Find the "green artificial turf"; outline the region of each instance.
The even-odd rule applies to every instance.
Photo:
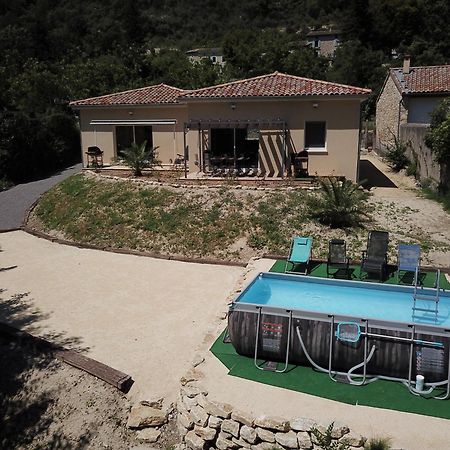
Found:
[[[308,275],[324,278],[327,278],[326,263],[313,261],[310,265],[310,270],[308,270]],[[434,287],[436,279],[436,271],[421,271],[419,276],[420,284],[425,287]],[[361,272],[359,265],[350,265],[350,277],[349,279],[357,281],[362,280],[379,282],[379,279],[370,279],[366,273],[362,273],[362,278],[360,278]],[[396,266],[388,266],[388,276],[386,280],[383,280],[383,283],[390,284],[397,284],[396,271]],[[285,260],[277,260],[269,271],[276,273],[284,273],[286,264]],[[407,285],[412,285],[412,274],[401,272],[400,275],[400,284]],[[450,289],[450,284],[442,273],[441,275],[440,282],[440,287],[447,290]],[[334,278],[348,279],[346,274],[342,269]],[[292,264],[290,264],[287,269],[292,270]]]
[[[237,354],[232,344],[223,342],[224,331],[215,342],[210,350],[229,370],[230,375],[262,383],[350,404],[370,406],[450,419],[450,402],[423,398],[411,394],[405,386],[398,382],[380,380],[365,386],[356,386],[332,381],[327,374],[318,372],[308,367],[290,365],[286,373],[276,373],[257,369],[254,365],[253,358],[242,356]],[[284,367],[280,362],[278,368]],[[442,393],[435,390],[435,394]]]

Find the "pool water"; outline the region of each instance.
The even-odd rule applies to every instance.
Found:
[[[413,287],[397,286],[363,282],[323,279],[305,276],[262,273],[240,295],[236,302],[283,308],[291,310],[300,310],[330,314],[400,322],[430,324],[445,327],[450,327],[450,292],[441,292],[437,318],[434,311],[436,302],[425,300],[417,300],[416,306],[428,311],[416,311],[413,316]],[[434,290],[426,289],[427,294],[434,295]]]

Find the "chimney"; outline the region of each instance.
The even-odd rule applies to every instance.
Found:
[[[404,75],[409,74],[410,72],[410,62],[411,60],[410,55],[405,55],[404,58],[403,63],[403,67],[402,71]]]

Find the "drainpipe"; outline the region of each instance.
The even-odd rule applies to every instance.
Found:
[[[397,140],[400,136],[400,128],[401,110],[401,106],[404,105],[403,99],[403,95],[399,101],[398,106],[398,115],[397,132]]]
[[[356,182],[359,182],[360,165],[361,147],[361,140],[362,120],[362,110],[361,106],[362,102],[360,102],[359,119],[359,123],[358,142],[358,154],[357,159],[356,178]]]

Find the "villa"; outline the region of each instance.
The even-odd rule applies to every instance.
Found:
[[[272,177],[283,177],[293,175],[292,167],[300,153],[306,161],[305,171],[309,175],[325,176],[330,175],[341,176],[354,181],[358,180],[361,103],[368,98],[370,90],[357,87],[310,79],[274,72],[274,73],[195,90],[184,90],[162,84],[71,102],[72,109],[79,110],[83,161],[85,167],[88,163],[88,149],[95,146],[102,152],[104,164],[108,165],[120,158],[121,152],[133,143],[147,142],[147,146],[156,148],[163,168],[185,167],[186,177],[198,174],[231,173]]]

